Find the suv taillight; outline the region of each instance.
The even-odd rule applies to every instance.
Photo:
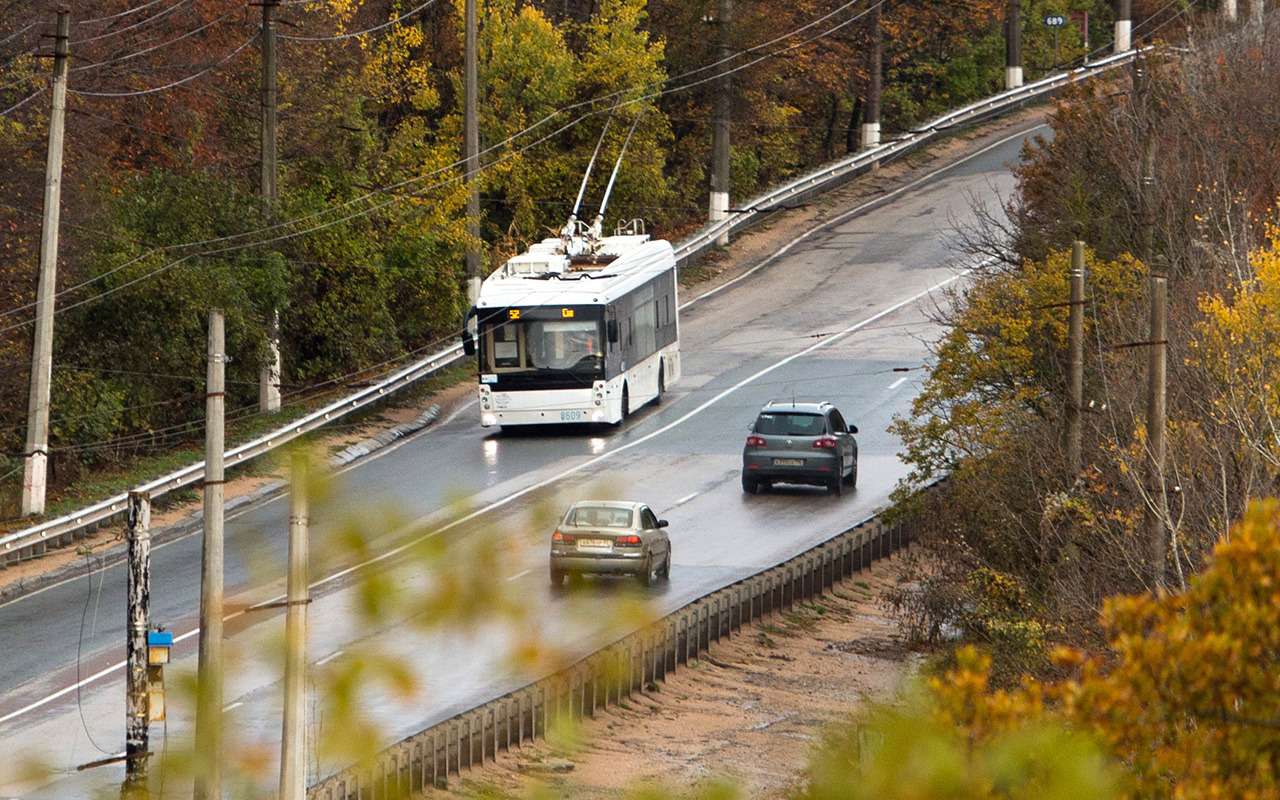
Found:
[[[756,435],[747,436],[746,446],[751,447],[766,447],[766,440],[762,437]]]
[[[820,437],[813,442],[812,447],[816,449],[835,449],[837,446],[837,442],[835,438],[829,437]]]

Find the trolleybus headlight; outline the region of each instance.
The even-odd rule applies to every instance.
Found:
[[[597,410],[592,413],[592,422],[600,422],[604,421],[605,417],[603,411]]]
[[[482,425],[486,427],[492,426],[496,424],[496,416],[491,413],[483,413],[482,416]]]

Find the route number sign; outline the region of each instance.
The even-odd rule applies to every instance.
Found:
[[[1068,20],[1065,15],[1053,14],[1044,15],[1043,22],[1047,27],[1058,28],[1066,26]]]

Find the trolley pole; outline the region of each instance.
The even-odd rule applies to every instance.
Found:
[[[1069,340],[1069,353],[1068,398],[1066,412],[1066,437],[1068,467],[1072,481],[1078,476],[1082,467],[1083,360],[1084,338],[1084,243],[1078,240],[1073,243],[1072,262],[1070,273]]]
[[[121,797],[129,800],[147,798],[147,764],[149,744],[149,708],[147,634],[149,626],[150,580],[150,495],[146,492],[130,491],[128,497],[127,524],[126,532],[128,565],[127,580],[127,628],[126,651],[127,675],[126,720],[126,774]]]
[[[481,242],[479,190],[479,157],[477,19],[476,0],[465,0],[464,73],[464,149],[466,180],[468,191],[466,228],[469,240],[466,250],[466,270],[468,299],[472,305],[477,301],[483,276]]]
[[[54,314],[60,216],[60,205],[69,50],[70,13],[64,9],[57,12],[51,106],[47,154],[40,256],[30,384],[21,512],[23,516],[43,514],[46,506],[48,446]]]
[[[278,163],[277,152],[278,66],[275,14],[279,0],[260,0],[262,11],[261,36],[262,57],[261,144],[261,193],[268,223],[274,218],[278,201]],[[280,385],[282,369],[280,347],[280,315],[278,309],[273,309],[268,324],[268,356],[259,373],[259,407],[261,412],[272,413],[279,412],[281,405]]]
[[[724,74],[720,77],[715,100],[713,130],[713,159],[710,190],[709,219],[714,222],[726,219],[729,214],[731,182],[731,147],[732,79],[724,63],[732,56],[731,41],[731,29],[733,13],[733,0],[718,0],[716,22],[717,26],[718,54]],[[728,246],[730,236],[726,230],[717,239],[717,246]]]
[[[861,145],[864,150],[879,146],[881,139],[881,100],[883,76],[883,38],[881,22],[881,10],[883,3],[876,3],[872,8],[870,16],[870,24],[871,43],[868,54],[869,62],[869,76],[864,118],[861,134]]]
[[[209,316],[206,417],[206,448],[203,513],[204,529],[199,617],[200,630],[199,639],[195,751],[198,758],[194,800],[221,800],[222,653],[224,476],[223,466],[225,387],[224,317],[220,310],[212,310]]]
[[[279,800],[306,800],[306,722],[304,698],[306,670],[307,607],[310,602],[308,584],[308,488],[309,468],[306,456],[298,452],[292,459],[288,554],[286,635],[287,647],[284,689],[284,704],[279,792]]]

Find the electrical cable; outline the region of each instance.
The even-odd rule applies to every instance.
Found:
[[[84,732],[91,745],[104,755],[113,755],[115,754],[101,747],[94,738],[88,726],[83,707],[81,693],[81,667],[84,636],[84,629],[89,607],[94,594],[93,589],[93,564],[91,555],[85,552],[86,566],[88,570],[87,578],[88,582],[86,598],[83,609],[77,646],[76,669],[76,699],[78,711]],[[100,595],[105,575],[102,571],[98,591]]]
[[[466,164],[466,159],[459,160],[427,173],[374,190],[331,207],[250,231],[155,248],[108,272],[55,293],[56,297],[100,280],[154,253],[219,243],[270,232],[291,226],[338,210],[363,201],[380,193],[385,193],[428,179],[433,176]],[[483,156],[505,147],[525,135],[531,133],[561,114],[611,99],[615,99],[633,89],[628,88],[615,91],[599,97],[573,103],[552,111],[533,124],[482,150],[479,155]],[[731,60],[741,54],[749,53],[783,40],[803,31],[864,0],[850,0],[831,12],[787,33],[770,40],[706,65],[666,78],[664,82],[669,82],[702,72]],[[650,94],[632,102],[659,97],[677,91],[681,91],[750,66],[779,53],[774,53],[733,69],[687,85]],[[827,35],[859,19],[885,1],[881,0],[856,16],[800,44],[805,44]],[[0,318],[34,307],[34,302],[0,312]],[[285,236],[243,246],[258,246],[293,237]],[[574,124],[601,112],[597,110],[579,116]],[[362,212],[370,213],[388,205],[384,203]],[[553,136],[572,126],[572,124],[553,131]],[[545,136],[531,144],[537,145],[551,136]],[[313,232],[322,228],[312,228],[297,235]],[[480,166],[480,170],[491,168],[493,164]],[[0,329],[1,333],[9,329]],[[517,152],[524,152],[527,147]]]
[[[45,87],[42,87],[32,94],[15,104],[6,109],[0,111],[0,116],[5,116],[22,107],[32,100],[45,92]]]
[[[118,92],[104,92],[68,89],[68,92],[79,96],[105,98],[120,98],[147,95],[171,89],[195,80],[225,64],[259,38],[256,32],[239,46],[216,62],[193,74],[166,84],[141,90]]]
[[[188,31],[173,39],[131,53],[97,62],[92,62],[79,66],[70,68],[70,72],[80,72],[99,68],[104,66],[121,62],[154,52],[186,39],[211,27],[241,12],[241,9],[234,9],[198,27]]]
[[[860,19],[886,1],[877,0],[864,11],[808,39],[765,54],[729,70],[676,87],[656,91],[625,101],[620,101],[611,108],[588,111],[551,132],[513,151],[505,152],[494,161],[476,168],[476,173],[489,169],[546,141],[575,126],[588,118],[607,112],[612,114],[616,109],[689,89],[750,67],[765,60],[798,48],[824,37]],[[56,309],[55,314],[95,301],[180,265],[193,258],[220,254],[292,239],[346,222],[400,202],[404,196],[393,196],[387,200],[351,214],[326,221],[305,229],[284,234],[267,239],[186,255],[99,294]],[[331,207],[323,212],[315,212],[297,219],[249,232],[213,238],[196,244],[226,241],[285,226],[354,204],[374,195],[415,183],[465,163],[463,159],[421,176],[411,178]],[[100,275],[55,293],[55,297],[99,281],[152,254],[189,245],[172,245],[152,250]],[[471,173],[462,173],[419,189],[406,197],[420,196],[425,192],[471,177]],[[0,329],[0,333],[32,324],[33,318]],[[525,131],[538,127],[562,112],[555,110]],[[34,306],[34,302],[0,313],[0,318]],[[489,148],[485,152],[496,149],[522,135],[522,131]],[[594,99],[566,106],[572,108],[592,104]]]
[[[128,32],[144,26],[169,14],[190,3],[193,0],[178,0],[173,5],[157,13],[138,22],[128,26],[81,39],[71,40],[68,44],[79,45],[100,40]]]
[[[437,0],[426,0],[428,1],[394,19],[364,30],[329,36],[320,37],[278,34],[278,38],[286,40],[309,42],[322,42],[343,40],[362,36],[394,25],[416,14],[434,4]]]
[[[106,16],[75,21],[72,24],[94,24],[109,21],[131,15],[140,12],[165,0],[150,0],[139,6],[128,8],[120,12]]]

